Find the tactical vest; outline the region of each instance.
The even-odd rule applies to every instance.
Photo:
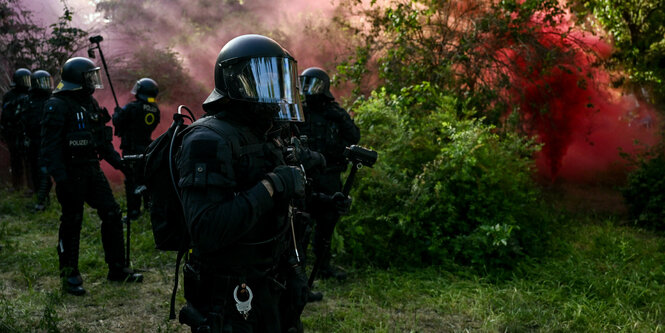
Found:
[[[321,110],[321,112],[309,111],[306,116],[306,123],[299,124],[300,132],[308,137],[307,145],[311,150],[319,152],[325,156],[328,167],[332,167],[346,165],[343,155],[343,144],[340,135],[340,127],[338,123],[327,118],[323,115],[328,111]],[[323,108],[335,107],[326,103]]]
[[[223,120],[210,116],[198,120],[189,126],[185,131],[190,131],[198,127],[206,127],[225,139],[231,145],[233,160],[233,171],[236,183],[232,190],[235,193],[246,191],[254,186],[278,165],[283,165],[282,148],[280,141],[261,142],[249,129],[236,127]],[[269,226],[260,222],[239,241],[222,250],[212,258],[199,258],[203,261],[202,269],[219,270],[224,271],[225,267],[234,266],[255,266],[270,269],[276,266],[282,253],[286,250],[288,242],[288,229],[289,225],[286,220],[286,211],[283,216],[273,216],[276,222]],[[184,169],[199,170],[194,165],[184,165]],[[195,179],[186,179],[197,175],[189,175],[184,177],[184,182],[193,181]],[[222,163],[208,167],[220,167]]]
[[[116,133],[122,138],[121,149],[130,151],[141,152],[152,142],[151,135],[159,122],[159,110],[156,105],[137,100],[128,104],[125,110],[121,111],[128,113],[123,121],[116,125]]]
[[[101,148],[112,139],[112,129],[104,124],[110,119],[97,104],[91,101],[88,105],[82,105],[71,98],[67,96],[59,95],[53,97],[59,99],[67,105],[64,125],[65,133],[65,157],[69,157],[70,162],[82,162],[95,160],[99,160]]]
[[[2,117],[3,135],[14,144],[23,145],[22,136],[24,135],[25,127],[21,119],[23,114],[27,110],[29,103],[29,94],[21,92],[13,96],[3,104]]]
[[[50,94],[31,94],[30,97],[27,109],[22,115],[22,121],[25,127],[25,131],[31,142],[36,142],[37,146],[39,144],[38,140],[40,139],[41,123],[43,116],[44,105],[50,97]]]

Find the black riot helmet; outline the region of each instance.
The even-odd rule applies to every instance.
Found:
[[[216,104],[225,100],[248,102],[269,107],[263,108],[267,111],[278,109],[274,119],[300,122],[305,121],[298,92],[297,62],[283,47],[270,38],[260,35],[242,35],[231,40],[222,48],[216,60],[214,73],[215,79],[215,88],[203,104],[203,108],[208,112],[213,111]]]
[[[51,75],[47,71],[43,70],[38,70],[31,74],[31,90],[39,90],[51,93],[50,92],[53,90],[53,83]]]
[[[317,96],[324,95],[329,98],[334,98],[329,90],[330,86],[330,79],[327,73],[323,69],[316,67],[310,67],[303,71],[299,78],[300,80],[300,84],[301,94],[305,96]]]
[[[131,92],[133,94],[139,99],[149,103],[154,103],[159,90],[157,83],[153,80],[149,78],[142,78],[136,82]]]
[[[96,66],[90,59],[82,57],[74,57],[66,61],[63,67],[61,75],[61,81],[57,86],[53,93],[58,93],[64,91],[74,91],[81,90],[87,93],[92,94],[96,88],[100,89],[103,88],[100,72],[100,67]]]
[[[13,87],[29,89],[31,87],[31,83],[30,78],[31,74],[30,70],[29,70],[25,68],[20,68],[13,74],[11,86]]]

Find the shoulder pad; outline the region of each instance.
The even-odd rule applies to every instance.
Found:
[[[178,159],[178,166],[181,177],[179,182],[179,186],[184,187],[192,187],[203,188],[208,186],[223,187],[231,187],[235,186],[233,166],[232,150],[228,142],[218,133],[207,127],[201,126],[193,126],[193,124],[186,129],[188,131],[184,135],[181,148]]]

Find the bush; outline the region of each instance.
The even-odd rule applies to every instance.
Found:
[[[652,229],[661,230],[665,230],[665,157],[662,153],[652,154],[647,153],[643,156],[639,156],[631,161],[636,168],[629,174],[626,186],[621,190],[629,209],[629,213],[636,225]],[[661,147],[654,148],[654,151],[660,151]]]
[[[432,264],[451,263],[470,264],[477,267],[492,267],[509,265],[518,257],[528,253],[528,249],[546,234],[542,229],[546,224],[538,216],[539,194],[531,179],[533,165],[531,156],[539,148],[534,142],[512,134],[500,134],[491,126],[485,124],[470,113],[457,114],[452,107],[455,101],[427,83],[401,90],[401,95],[388,95],[384,90],[373,93],[369,99],[356,102],[355,119],[363,134],[361,144],[375,149],[380,155],[373,169],[360,171],[360,178],[352,194],[354,198],[353,211],[340,226],[346,252],[359,260],[370,260],[379,265],[398,264]]]

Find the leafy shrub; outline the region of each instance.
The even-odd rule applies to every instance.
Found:
[[[654,154],[647,153],[642,156],[639,156],[631,161],[636,168],[629,174],[626,186],[621,190],[629,209],[629,213],[637,225],[652,229],[665,230],[665,157],[662,153]],[[653,151],[659,151],[663,147],[657,147]]]
[[[354,192],[353,211],[341,225],[345,250],[356,259],[372,260],[375,264],[418,263],[429,264],[452,263],[470,264],[479,267],[508,265],[546,234],[541,230],[545,225],[537,215],[539,193],[531,181],[532,155],[539,147],[533,142],[513,134],[500,134],[493,128],[471,114],[457,114],[452,107],[455,101],[427,83],[403,89],[400,95],[390,95],[384,90],[372,93],[370,98],[357,102],[355,109],[355,119],[363,134],[361,144],[375,149],[379,154],[378,162],[370,171],[362,170]]]

